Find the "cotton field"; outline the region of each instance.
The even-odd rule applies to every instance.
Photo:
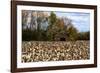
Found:
[[[30,42],[26,41],[23,41],[22,44],[22,54],[21,59],[22,63],[32,62],[36,62],[43,61],[41,62],[50,61],[59,61],[74,60],[86,60],[90,58],[90,48],[89,44],[90,45],[89,41],[51,41],[53,42],[47,41],[28,41]]]

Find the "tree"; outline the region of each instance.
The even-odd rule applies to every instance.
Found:
[[[47,32],[47,34],[49,38],[49,40],[55,40],[55,38],[62,38],[63,37],[68,40],[72,40],[72,41],[77,39],[77,33],[78,31],[77,30],[73,25],[70,19],[66,17],[58,18],[54,12],[51,12],[49,19],[49,24]]]
[[[72,41],[77,40],[78,31],[77,30],[75,27],[72,26],[67,29],[68,39]]]
[[[42,38],[45,38],[45,37],[43,37],[44,36],[44,33],[45,31],[44,31],[44,28],[41,26],[46,23],[45,22],[47,22],[48,21],[48,15],[45,12],[42,11],[31,11],[31,10],[24,10],[24,11],[22,11],[22,27],[23,27],[22,33],[23,35],[22,36],[23,36],[23,40],[24,40],[24,38],[30,40],[31,39],[32,40],[32,37],[33,37],[33,40],[41,40]],[[29,36],[29,37],[25,37],[25,36]],[[38,36],[38,37],[35,37],[35,36]],[[46,34],[46,33],[45,34]],[[43,36],[42,35],[43,35]],[[30,37],[31,37],[31,38]],[[34,39],[35,38],[35,39]]]
[[[52,24],[53,25],[56,23],[57,17],[55,13],[53,12],[51,12],[49,18],[49,23],[52,28]]]
[[[45,12],[39,11],[37,12],[36,13],[36,19],[37,27],[38,39],[40,42],[42,40],[43,42],[43,38],[45,41],[46,35],[45,31],[47,30],[43,27],[43,25],[44,23],[45,25],[48,20],[48,14]]]
[[[22,29],[24,29],[26,25],[27,20],[28,12],[24,10],[22,10]]]
[[[57,19],[57,18],[55,13],[53,12],[51,12],[49,17],[49,21],[48,24],[49,24],[47,28],[47,32],[48,40],[53,40],[54,38],[55,33],[56,29],[55,31],[56,25],[55,27]]]
[[[88,31],[86,32],[79,32],[78,35],[78,40],[90,40],[90,32]]]

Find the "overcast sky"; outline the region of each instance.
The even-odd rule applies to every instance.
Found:
[[[55,14],[59,17],[67,17],[72,20],[73,25],[81,32],[89,31],[90,29],[90,14],[89,13],[85,13],[73,12],[55,12]]]

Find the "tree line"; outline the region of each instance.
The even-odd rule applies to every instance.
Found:
[[[55,13],[54,12],[50,12],[50,15],[47,15],[49,14],[41,11],[22,11],[22,41],[69,41],[84,40],[89,40],[90,38],[90,33],[89,31],[85,32],[79,32],[73,25],[71,19],[70,19],[66,17],[57,17]]]

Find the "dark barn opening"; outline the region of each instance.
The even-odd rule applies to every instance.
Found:
[[[60,41],[66,41],[66,39],[64,38],[60,38]]]

